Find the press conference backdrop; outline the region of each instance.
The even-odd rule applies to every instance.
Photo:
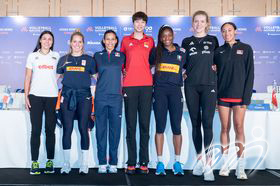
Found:
[[[123,16],[123,17],[38,17],[0,17],[0,84],[10,85],[14,89],[23,87],[26,59],[28,55],[34,48],[39,35],[43,30],[50,30],[54,33],[55,39],[55,51],[59,52],[61,56],[65,54],[69,51],[69,41],[71,33],[79,29],[85,36],[85,50],[89,55],[93,55],[97,51],[102,49],[100,42],[106,29],[112,29],[116,31],[120,40],[126,35],[130,35],[133,30],[133,26],[130,17]],[[273,80],[280,82],[280,18],[278,17],[211,17],[211,25],[209,33],[218,37],[221,46],[223,42],[220,31],[220,26],[227,21],[233,21],[238,27],[238,34],[237,38],[246,43],[250,44],[254,50],[255,66],[255,78],[254,89],[258,92],[266,92],[266,86],[271,84]],[[191,17],[150,17],[146,28],[145,33],[152,36],[157,43],[157,36],[159,28],[164,24],[170,25],[175,30],[175,42],[181,45],[183,37],[192,36],[191,23]]]

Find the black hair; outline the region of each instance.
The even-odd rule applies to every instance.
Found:
[[[158,35],[158,40],[156,50],[156,57],[155,61],[156,73],[159,71],[157,71],[158,67],[158,64],[159,66],[162,55],[162,51],[164,47],[164,45],[162,41],[161,40],[162,35],[165,30],[170,30],[174,36],[174,34],[173,30],[170,26],[166,25],[162,25],[159,30]]]
[[[116,49],[118,47],[119,39],[115,31],[113,30],[107,30],[104,34],[103,38],[101,42],[102,45],[104,49],[106,48],[105,43],[102,41],[105,40],[106,35],[110,33],[113,33],[115,36],[117,40],[117,44],[116,42],[114,49]]]
[[[148,16],[144,13],[145,12],[139,11],[135,13],[134,13],[132,17],[133,24],[135,22],[133,21],[140,20],[141,19],[147,23],[148,21]]]
[[[43,35],[48,34],[52,36],[53,42],[51,48],[50,46],[50,50],[53,50],[54,44],[54,36],[52,32],[47,30],[46,30],[42,32],[39,37],[37,41],[37,43],[35,49],[34,48],[33,52],[37,52],[40,48],[41,50],[41,44],[40,40],[42,39]]]
[[[222,27],[220,28],[222,32],[223,27],[227,24],[231,25],[234,29],[235,30],[237,30],[237,27],[235,23],[231,22],[226,22],[221,26]]]

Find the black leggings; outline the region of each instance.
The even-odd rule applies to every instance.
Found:
[[[205,85],[191,86],[185,85],[185,94],[187,105],[189,112],[192,124],[192,133],[193,141],[197,154],[201,154],[202,150],[202,139],[201,124],[202,122],[204,137],[204,144],[205,152],[207,153],[210,146],[212,142],[213,136],[213,129],[212,131],[213,124],[213,120],[215,112],[217,92],[216,86],[209,86]]]
[[[89,138],[88,127],[88,123],[92,109],[92,98],[90,97],[84,97],[77,100],[76,110],[73,111],[69,110],[68,105],[68,100],[66,99],[63,100],[63,103],[61,103],[62,120],[63,128],[63,139],[62,137],[63,145],[63,149],[66,150],[71,149],[71,137],[73,129],[74,123],[74,119],[78,119],[78,128],[80,133],[81,139],[81,149],[84,150],[88,150],[89,148]]]
[[[55,141],[55,134],[56,118],[55,109],[57,97],[40,97],[33,95],[29,95],[29,100],[31,105],[30,112],[30,116],[32,128],[31,133],[31,138],[30,142],[31,146],[31,151],[32,161],[38,161],[40,142],[40,138],[42,127],[42,117],[44,112],[45,114],[45,124],[46,144],[47,158],[50,159],[54,159]]]

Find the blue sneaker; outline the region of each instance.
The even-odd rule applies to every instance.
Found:
[[[182,168],[181,163],[177,161],[177,162],[174,163],[173,168],[173,172],[175,176],[183,176],[184,174],[184,172]]]
[[[166,174],[164,167],[164,166],[163,162],[158,162],[157,165],[155,174],[159,176],[165,176]]]

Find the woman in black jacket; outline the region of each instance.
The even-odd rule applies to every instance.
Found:
[[[219,173],[222,176],[229,176],[229,167],[227,159],[230,139],[229,138],[229,134],[231,122],[231,113],[233,113],[233,120],[236,140],[238,164],[236,170],[237,179],[248,179],[244,170],[244,154],[243,154],[245,142],[244,127],[244,119],[247,105],[249,105],[251,100],[254,78],[254,72],[253,51],[250,45],[241,42],[235,38],[237,29],[236,25],[231,22],[226,22],[221,27],[222,36],[225,41],[225,44],[216,50],[214,59],[217,66],[218,84],[218,108],[222,126],[220,139],[221,141],[223,157],[222,156],[223,165]]]

